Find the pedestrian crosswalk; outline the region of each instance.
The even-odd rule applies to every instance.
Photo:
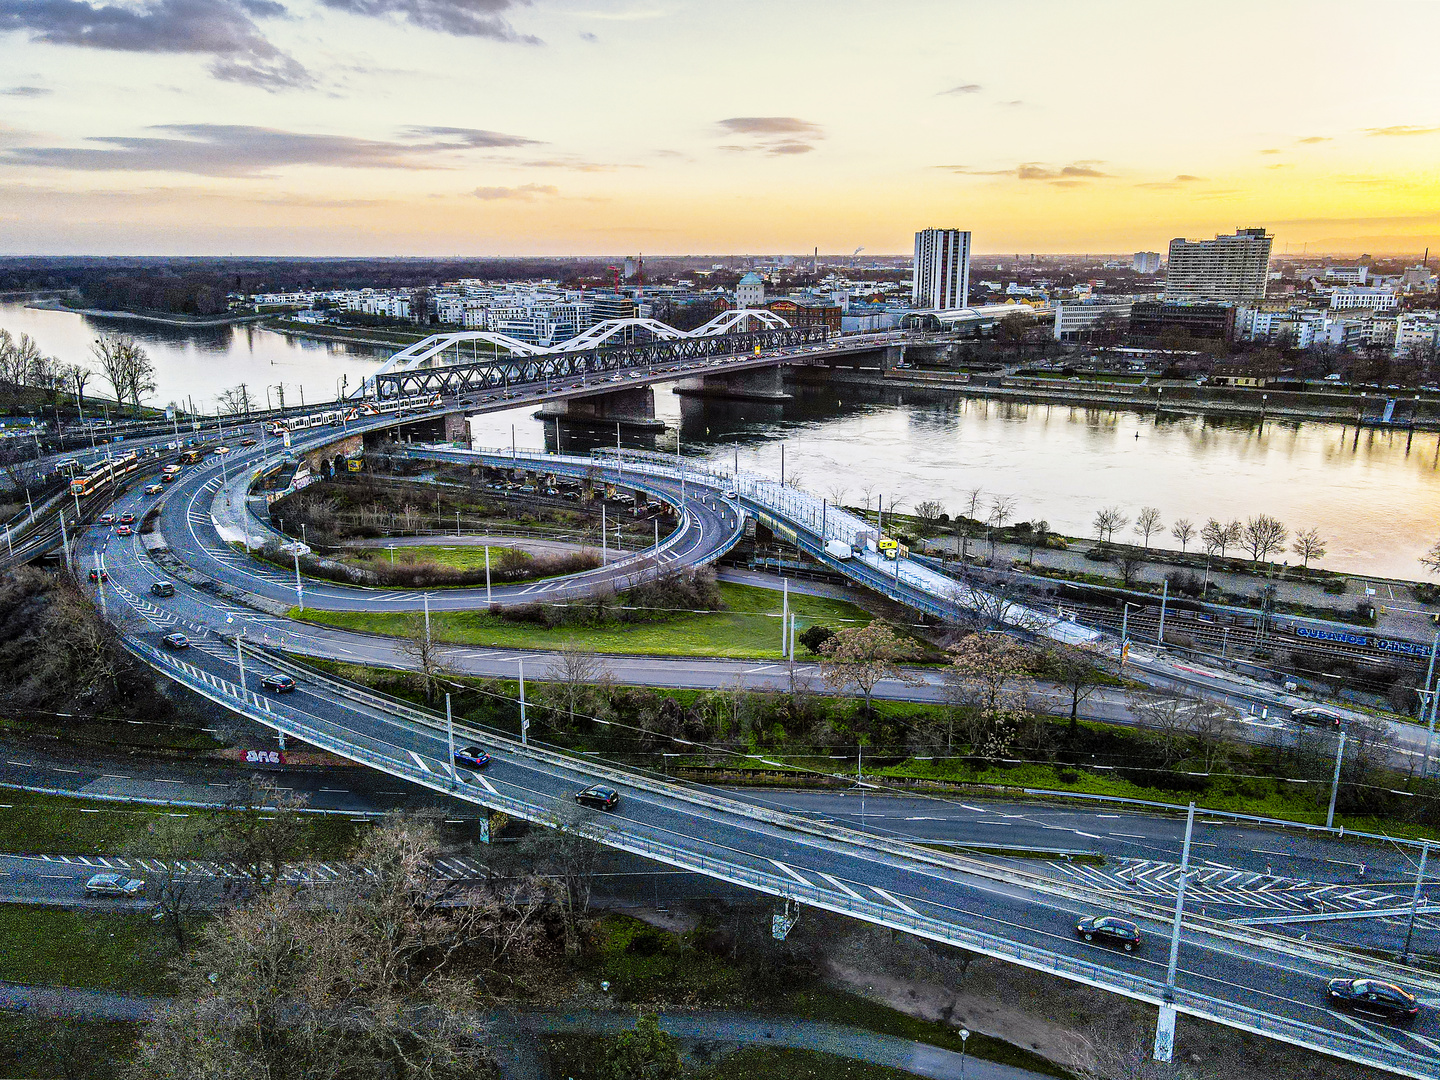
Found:
[[[1191,867],[1186,882],[1187,905],[1258,909],[1282,912],[1311,913],[1391,907],[1407,902],[1408,898],[1356,885],[1318,882],[1224,866]],[[1065,876],[1115,895],[1173,901],[1179,886],[1180,868],[1177,864],[1139,859],[1119,859],[1102,867],[1072,862],[1058,862],[1050,864]]]

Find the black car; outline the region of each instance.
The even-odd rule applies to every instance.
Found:
[[[1076,933],[1087,942],[1098,940],[1118,945],[1126,952],[1134,951],[1141,945],[1143,938],[1138,926],[1132,922],[1112,916],[1089,916],[1079,920],[1076,925]]]
[[[593,785],[574,794],[575,801],[580,805],[608,811],[618,805],[619,795],[614,789],[598,785]]]
[[[489,764],[491,760],[490,755],[482,749],[474,746],[459,749],[454,752],[454,763],[476,769],[481,768]]]
[[[296,687],[296,682],[291,676],[280,674],[270,674],[261,679],[261,686],[263,690],[274,693],[286,693],[294,691]]]
[[[1342,726],[1342,717],[1338,714],[1320,707],[1305,707],[1291,711],[1290,718],[1292,722],[1319,727],[1337,729]]]
[[[1332,1004],[1394,1020],[1409,1020],[1418,1016],[1419,1008],[1415,996],[1395,984],[1369,979],[1357,979],[1335,978],[1327,983],[1327,998]]]
[[[184,634],[178,633],[173,633],[163,637],[162,642],[169,649],[177,651],[187,649],[191,646],[188,639]]]

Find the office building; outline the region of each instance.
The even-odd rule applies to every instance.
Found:
[[[971,232],[953,229],[927,229],[916,233],[915,240],[911,307],[920,310],[947,310],[967,307],[971,248]]]
[[[1232,235],[1217,235],[1214,240],[1191,241],[1181,238],[1173,239],[1169,247],[1165,284],[1166,299],[1193,299],[1241,302],[1263,299],[1268,279],[1269,261],[1273,239],[1263,228],[1244,228]]]
[[[1335,310],[1356,309],[1389,310],[1398,306],[1398,297],[1393,289],[1361,286],[1349,286],[1335,289],[1330,296],[1330,307]]]
[[[1117,299],[1099,301],[1092,300],[1078,301],[1060,301],[1056,303],[1053,333],[1055,341],[1073,342],[1084,340],[1098,331],[1112,330],[1122,332],[1127,329],[1133,303],[1130,298]]]
[[[1133,303],[1130,314],[1130,331],[1133,339],[1159,342],[1162,338],[1228,341],[1233,340],[1235,325],[1235,309],[1231,304],[1168,300],[1162,301],[1147,301]]]
[[[1157,252],[1137,252],[1133,254],[1132,269],[1138,273],[1151,274],[1158,272],[1161,264],[1161,255]]]
[[[742,309],[763,307],[765,302],[764,295],[764,283],[762,278],[754,272],[748,272],[740,278],[736,290],[736,306]]]

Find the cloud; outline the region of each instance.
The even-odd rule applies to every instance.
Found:
[[[328,8],[366,17],[395,17],[421,28],[456,36],[482,37],[509,43],[539,44],[539,38],[517,33],[502,16],[515,5],[513,0],[320,0]]]
[[[1274,148],[1267,149],[1263,149],[1258,152],[1262,155],[1277,155],[1281,153],[1281,150]]]
[[[1199,182],[1203,182],[1205,178],[1189,174],[1178,174],[1170,181],[1157,181],[1138,183],[1134,186],[1142,189],[1163,190],[1174,190],[1185,184]]]
[[[151,0],[131,7],[75,0],[0,0],[0,32],[26,32],[32,41],[126,52],[195,54],[213,56],[210,71],[215,77],[275,90],[309,85],[314,81],[304,66],[268,42],[253,19],[285,15],[285,8],[271,0]]]
[[[541,145],[538,140],[480,129],[428,126],[419,126],[406,129],[404,133],[407,137],[424,138],[436,138],[450,141],[465,148],[486,149]]]
[[[633,164],[619,164],[590,161],[574,158],[545,158],[514,163],[520,167],[540,169],[558,169],[586,173],[610,172],[624,168],[640,168],[641,166]]]
[[[19,97],[34,97],[47,95],[53,92],[50,88],[31,86],[15,86],[0,91],[0,95]]]
[[[996,104],[1003,107],[1020,107],[1027,106],[1028,103],[1019,99],[996,102]]]
[[[1295,143],[1305,145],[1310,145],[1333,141],[1330,137],[1314,136],[1298,138]]]
[[[726,134],[763,136],[780,135],[823,137],[823,130],[819,125],[793,117],[735,117],[718,121],[718,125]]]
[[[970,83],[963,83],[940,92],[935,96],[957,96],[974,94],[980,92],[983,88],[980,84]]]
[[[1372,216],[1321,217],[1286,219],[1271,222],[1272,225],[1289,227],[1334,226],[1401,227],[1419,225],[1431,225],[1440,223],[1440,212],[1432,212],[1393,216]]]
[[[589,43],[598,43],[599,39],[597,35],[591,32],[585,31],[581,31],[578,35],[582,41]]]
[[[1410,125],[1395,125],[1387,127],[1366,129],[1367,134],[1371,136],[1411,136],[1435,134],[1440,131],[1440,126],[1432,127],[1425,127]]]
[[[524,201],[531,201],[538,196],[553,196],[558,194],[558,189],[550,185],[528,184],[515,187],[480,187],[473,190],[473,195],[483,201],[514,199]]]
[[[774,155],[795,155],[808,153],[815,149],[813,143],[824,138],[824,129],[819,125],[796,117],[735,117],[718,121],[717,125],[723,134],[751,138],[750,143],[729,143],[721,145],[719,149],[730,152],[762,152]]]
[[[0,163],[85,171],[176,172],[216,177],[256,178],[283,166],[319,166],[345,168],[429,169],[445,167],[440,155],[491,146],[520,145],[533,140],[505,141],[514,138],[470,129],[432,128],[410,129],[413,133],[432,136],[425,141],[405,142],[362,139],[348,136],[301,133],[243,125],[160,125],[148,130],[163,132],[165,136],[137,137],[112,136],[92,138],[93,147],[16,147],[0,152]],[[479,135],[492,136],[499,141],[480,140]]]
[[[1057,169],[1036,162],[1022,163],[1012,168],[987,170],[974,168],[966,165],[942,165],[933,167],[961,175],[999,177],[1005,177],[1026,181],[1043,181],[1059,187],[1072,187],[1081,185],[1093,179],[1113,179],[1114,174],[1104,172],[1095,167],[1100,162],[1088,161],[1078,161]]]

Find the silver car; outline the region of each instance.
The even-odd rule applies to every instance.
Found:
[[[103,873],[92,876],[86,883],[85,888],[89,892],[104,896],[121,897],[130,897],[142,893],[145,887],[145,881],[141,879],[132,879],[119,874]]]

